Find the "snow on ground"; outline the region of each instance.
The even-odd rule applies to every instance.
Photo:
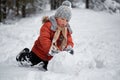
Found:
[[[54,57],[49,63],[48,67],[48,71],[45,72],[41,70],[38,66],[34,67],[17,67],[19,66],[15,60],[16,55],[25,47],[31,48],[32,47],[35,40],[39,34],[39,29],[42,25],[41,20],[42,16],[46,15],[50,15],[54,14],[54,11],[46,12],[42,13],[44,14],[37,15],[34,17],[26,18],[19,21],[14,24],[9,25],[5,25],[1,24],[0,27],[0,80],[120,80],[120,14],[111,14],[103,12],[96,12],[91,10],[81,9],[72,9],[72,14],[73,12],[72,18],[70,22],[71,27],[73,30],[73,39],[75,44],[74,49],[75,52],[73,56],[65,52],[61,52],[60,54],[54,56]]]

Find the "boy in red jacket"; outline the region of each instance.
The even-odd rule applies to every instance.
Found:
[[[68,22],[70,21],[71,17],[71,9],[67,6],[63,5],[59,7],[56,12],[55,15],[54,15],[50,17],[44,17],[43,22],[43,24],[40,30],[40,34],[34,44],[34,46],[33,46],[31,51],[30,52],[28,48],[24,48],[17,56],[16,59],[21,65],[25,65],[26,62],[27,64],[28,65],[33,66],[38,64],[38,63],[42,62],[44,63],[43,67],[46,71],[47,70],[47,66],[50,59],[52,59],[53,56],[61,51],[67,51],[72,54],[74,53],[72,48],[74,44],[72,40],[72,36],[71,35],[72,31]]]

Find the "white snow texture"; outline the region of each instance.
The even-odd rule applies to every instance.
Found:
[[[120,14],[111,14],[104,12],[96,12],[91,10],[81,9],[72,9],[72,18],[70,22],[69,22],[73,31],[72,38],[73,36],[74,46],[74,55],[72,55],[64,51],[57,54],[51,59],[48,65],[48,71],[44,72],[45,71],[40,70],[39,66],[31,67],[22,67],[18,65],[15,59],[16,55],[24,48],[27,47],[31,49],[33,45],[39,34],[39,30],[41,26],[42,25],[41,20],[42,17],[47,15],[49,16],[54,14],[54,11],[49,11],[42,13],[44,14],[37,15],[33,17],[27,18],[25,18],[19,21],[14,24],[9,25],[0,24],[0,80],[120,80]]]

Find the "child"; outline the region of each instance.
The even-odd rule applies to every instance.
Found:
[[[40,30],[40,34],[37,40],[35,41],[34,46],[33,46],[31,51],[30,52],[28,48],[23,49],[17,56],[16,59],[21,65],[26,65],[23,63],[28,63],[28,65],[32,66],[36,65],[41,62],[45,63],[44,64],[43,67],[46,71],[47,70],[47,66],[50,59],[51,60],[54,55],[55,54],[60,52],[61,51],[67,51],[72,54],[74,53],[72,48],[74,44],[72,40],[72,36],[71,35],[72,31],[68,22],[70,21],[71,17],[71,9],[67,6],[63,5],[59,7],[56,12],[54,16],[48,17],[44,17],[43,22],[43,24]]]

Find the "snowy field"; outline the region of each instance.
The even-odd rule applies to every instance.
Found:
[[[34,42],[39,34],[39,29],[42,25],[41,20],[42,16],[50,15],[54,14],[54,11],[44,12],[43,14],[37,15],[33,17],[23,19],[15,23],[16,24],[6,25],[0,24],[0,80],[120,80],[120,14],[111,14],[104,12],[96,12],[91,10],[81,9],[73,9],[72,12],[73,13],[72,18],[70,22],[71,27],[73,30],[73,34],[72,34],[75,45],[74,48],[75,53],[72,55],[68,54],[70,53],[62,52],[54,56],[54,58],[49,62],[48,67],[48,71],[44,72],[37,66],[31,68],[31,67],[25,68],[27,67],[19,67],[15,59],[16,55],[25,47],[27,47],[31,49],[34,43]]]

